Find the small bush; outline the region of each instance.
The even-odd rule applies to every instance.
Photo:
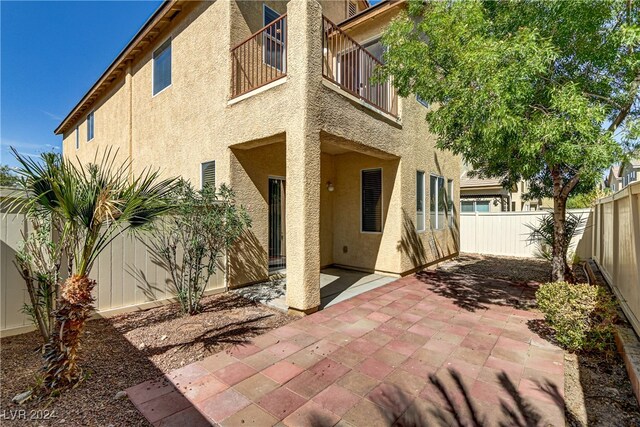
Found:
[[[571,351],[611,351],[614,345],[613,326],[617,319],[617,311],[616,304],[611,294],[604,287],[585,284],[570,284],[566,282],[555,282],[542,285],[536,293],[536,297],[539,308],[544,313],[546,322],[555,332],[557,341],[564,347]]]

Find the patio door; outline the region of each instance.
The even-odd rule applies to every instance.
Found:
[[[269,270],[274,271],[286,268],[286,237],[285,218],[286,188],[284,178],[271,177],[269,180]]]

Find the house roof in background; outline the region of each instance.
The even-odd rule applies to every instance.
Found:
[[[460,188],[468,188],[491,187],[495,187],[502,188],[501,179],[469,177],[464,173],[460,180]]]
[[[616,176],[621,177],[624,168],[628,165],[630,165],[632,169],[633,168],[640,168],[640,159],[631,159],[624,162],[621,166],[620,164],[619,169]]]
[[[621,169],[620,165],[615,165],[610,168],[610,172],[609,175],[611,175],[611,173],[614,177],[619,178],[620,169]]]

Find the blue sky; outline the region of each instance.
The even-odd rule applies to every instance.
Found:
[[[66,2],[50,1],[4,1],[0,2],[0,164],[16,165],[8,146],[14,146],[22,153],[32,156],[44,151],[61,150],[61,137],[53,134],[54,129],[91,86],[161,2],[157,1],[70,1]]]

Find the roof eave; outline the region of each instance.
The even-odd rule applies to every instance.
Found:
[[[97,96],[96,91],[105,84],[111,84],[119,75],[118,69],[128,60],[133,59],[142,49],[138,46],[144,42],[146,38],[152,34],[154,30],[166,17],[169,13],[180,10],[179,4],[183,0],[164,0],[161,5],[142,26],[141,28],[118,55],[81,99],[66,116],[54,131],[54,134],[58,135],[63,133],[77,114],[81,112],[83,106],[88,102],[92,102],[92,97]]]

